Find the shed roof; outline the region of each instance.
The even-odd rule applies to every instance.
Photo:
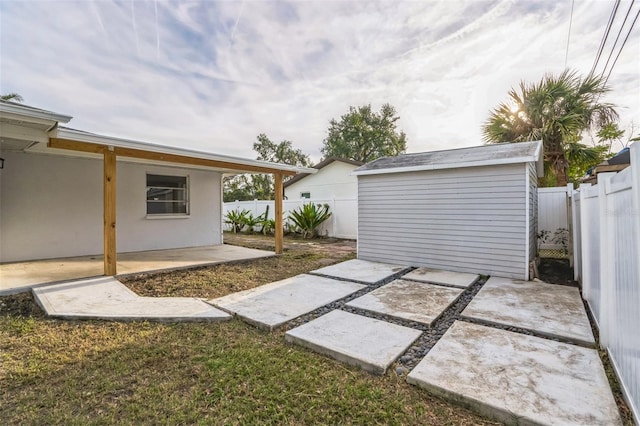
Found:
[[[341,162],[355,166],[361,166],[365,163],[358,161],[337,157],[330,157],[311,167],[314,169],[319,170],[325,167],[334,162]],[[299,173],[291,178],[284,182],[283,187],[285,188],[303,179],[313,173]]]
[[[538,174],[542,176],[544,171],[542,160],[543,153],[541,140],[531,142],[503,143],[456,149],[407,154],[391,157],[383,157],[366,164],[353,171],[353,175],[363,175],[382,174],[457,168],[519,163],[530,162],[535,162]]]

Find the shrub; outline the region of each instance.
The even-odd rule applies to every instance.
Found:
[[[303,238],[313,238],[316,234],[317,228],[324,222],[331,217],[332,213],[329,212],[329,204],[320,205],[320,204],[307,203],[289,213],[289,219],[294,224],[298,231],[302,233]]]
[[[228,213],[225,216],[225,224],[231,225],[234,233],[238,233],[241,232],[245,225],[245,221],[247,216],[250,212],[248,210],[244,209],[241,211],[237,209],[226,212]]]

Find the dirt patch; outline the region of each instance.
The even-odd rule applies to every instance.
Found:
[[[569,261],[565,259],[542,258],[538,267],[539,276],[538,278],[546,283],[578,286],[577,282],[573,280],[573,270],[569,265]]]
[[[284,251],[309,251],[329,256],[330,257],[336,256],[341,257],[344,255],[355,255],[357,244],[355,240],[349,240],[333,238],[325,238],[303,239],[299,237],[291,236],[284,237]],[[275,249],[275,242],[273,236],[266,236],[259,234],[239,234],[224,232],[224,244],[236,245],[251,248],[274,251]]]
[[[355,257],[355,241],[332,239],[296,240],[285,239],[285,254],[269,258],[229,263],[198,268],[150,274],[142,274],[121,278],[122,282],[139,295],[153,297],[188,297],[215,298],[287,278]],[[274,238],[257,235],[230,234],[225,236],[225,243],[266,250],[273,250]]]

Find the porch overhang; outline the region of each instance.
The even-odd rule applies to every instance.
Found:
[[[62,150],[95,157],[102,157],[104,170],[103,178],[104,256],[104,275],[113,276],[117,275],[116,234],[116,162],[119,157],[131,161],[172,164],[190,167],[206,168],[225,173],[260,173],[273,174],[275,183],[275,252],[280,255],[283,251],[283,177],[303,173],[317,173],[315,169],[241,158],[165,146],[89,133],[71,129],[58,127],[49,132],[47,150]]]

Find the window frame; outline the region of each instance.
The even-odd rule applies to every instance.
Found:
[[[186,218],[190,217],[190,176],[182,174],[171,174],[164,172],[145,172],[145,208],[146,218],[151,219],[174,218]],[[155,202],[184,203],[185,207],[185,213],[149,213],[149,203],[153,203]],[[184,199],[160,200],[151,200],[147,199],[149,190],[154,188],[157,189],[165,189],[184,191],[183,194]],[[149,176],[167,177],[174,178],[184,178],[185,182],[185,188],[168,187],[149,185]]]

